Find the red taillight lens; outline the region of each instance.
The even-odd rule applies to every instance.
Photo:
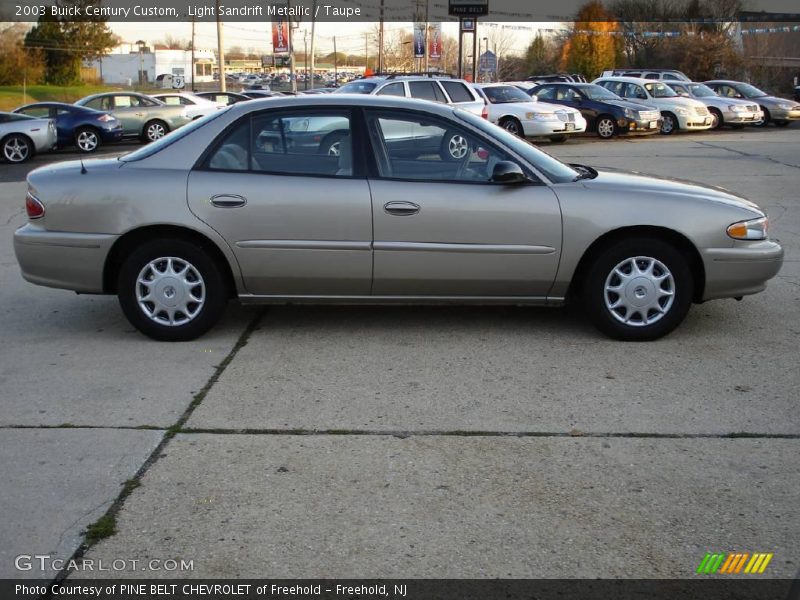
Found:
[[[484,106],[481,113],[481,117],[488,120],[489,117],[488,108],[485,104]]]
[[[41,201],[29,192],[26,196],[25,207],[29,219],[37,219],[43,217],[45,214],[45,208]]]

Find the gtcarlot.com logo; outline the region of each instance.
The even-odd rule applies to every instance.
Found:
[[[697,568],[696,573],[701,574],[763,574],[773,557],[773,553],[754,553],[740,552],[738,553],[706,553],[700,564]]]

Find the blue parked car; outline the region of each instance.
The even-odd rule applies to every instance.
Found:
[[[529,89],[529,94],[544,102],[568,106],[579,110],[587,122],[587,131],[594,131],[601,139],[608,139],[620,134],[635,135],[645,135],[659,133],[661,126],[662,118],[658,107],[644,105],[620,97],[599,85],[579,83],[548,83]]]
[[[50,118],[55,121],[57,132],[57,147],[63,147],[73,145],[81,152],[94,152],[101,144],[120,141],[123,136],[123,127],[121,122],[115,117],[107,112],[70,104],[55,102],[38,102],[16,108],[13,112],[41,118]]]

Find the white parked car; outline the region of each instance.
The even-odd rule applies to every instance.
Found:
[[[37,152],[49,151],[55,147],[57,142],[57,133],[54,120],[47,118],[40,118],[14,113],[0,112],[0,148],[2,152],[2,159],[10,163],[22,163],[29,159]]]
[[[722,97],[709,87],[702,83],[668,81],[668,85],[678,94],[683,97],[694,98],[704,103],[708,108],[712,117],[712,128],[718,129],[725,125],[739,126],[748,125],[757,125],[762,123],[764,119],[764,114],[758,103],[742,99]]]
[[[668,85],[664,82],[640,78],[624,77],[601,77],[592,82],[602,86],[621,97],[644,104],[657,107],[660,111],[662,116],[661,133],[668,135],[679,129],[688,131],[709,130],[713,125],[713,119],[706,105],[698,100],[681,97]]]
[[[577,109],[569,107],[541,102],[530,96],[516,86],[508,83],[499,83],[495,84],[474,84],[473,86],[488,103],[488,120],[523,138],[546,137],[555,142],[565,141],[567,135],[585,132],[587,124],[585,119]]]
[[[213,113],[217,110],[226,106],[226,104],[209,100],[188,92],[172,92],[151,95],[155,98],[168,105],[175,105],[184,106],[186,116],[192,120],[200,118]]]

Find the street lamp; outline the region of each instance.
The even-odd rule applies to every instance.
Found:
[[[484,52],[488,52],[488,37],[483,37],[482,40],[485,44],[485,48]],[[483,80],[485,83],[486,79],[486,70],[483,70]],[[479,50],[479,62],[480,60],[481,53]]]

